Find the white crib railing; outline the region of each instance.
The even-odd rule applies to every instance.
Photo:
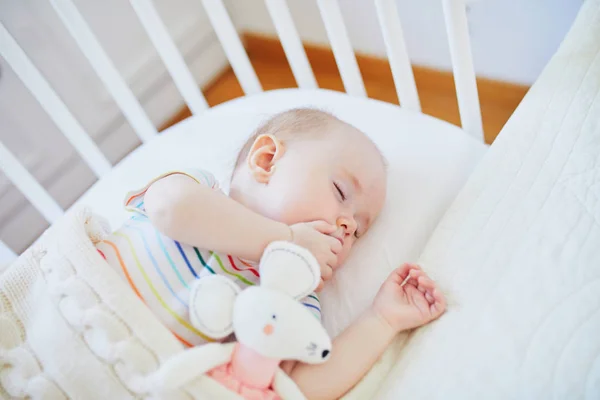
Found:
[[[111,164],[95,144],[59,97],[3,25],[0,23],[0,50],[1,54],[27,88],[31,92],[53,121],[79,154],[98,177],[111,170]]]
[[[345,26],[337,0],[317,0],[319,8],[333,52],[346,92],[351,95],[361,96],[366,97],[366,91],[358,66]]]
[[[452,62],[461,122],[463,130],[474,136],[483,140],[483,127],[477,89],[475,71],[473,66],[467,18],[464,0],[443,0],[443,6],[447,33],[449,40],[449,45]]]
[[[317,82],[307,57],[300,37],[296,29],[289,9],[285,0],[265,0],[267,7],[274,24],[298,86],[304,89],[313,89],[318,87]]]
[[[111,165],[4,26],[0,22],[0,53],[81,156],[99,178],[111,169]],[[52,6],[140,139],[145,142],[156,136],[157,130],[71,0],[50,0]],[[466,19],[465,0],[441,0],[443,5],[456,85],[461,121],[464,130],[479,139],[484,139]],[[194,114],[202,113],[208,106],[193,77],[173,42],[151,0],[131,0],[131,5],[160,56],[180,93]],[[398,96],[402,106],[414,111],[421,110],[411,64],[407,53],[395,0],[376,0],[375,3]],[[201,0],[206,12],[237,78],[246,94],[261,92],[262,88],[238,34],[222,0]],[[337,0],[316,0],[324,23],[346,92],[351,95],[366,96],[365,88]],[[265,0],[296,80],[300,88],[316,88],[317,84],[285,0]],[[0,168],[50,224],[62,214],[63,210],[7,148],[0,142]],[[0,248],[7,249],[1,241]]]
[[[386,48],[398,98],[402,100],[402,106],[413,111],[421,112],[421,108],[416,85],[409,57],[406,48],[402,27],[400,21],[396,4],[394,0],[376,0],[375,2]]]
[[[2,272],[3,268],[7,266],[9,262],[16,258],[16,253],[11,249],[4,243],[0,240],[0,272]]]
[[[151,0],[131,0],[130,2],[150,39],[157,50],[174,82],[178,90],[182,95],[193,114],[199,114],[210,107],[196,83],[192,74],[186,65],[184,59],[169,35],[164,24],[152,3]]]
[[[49,0],[56,12],[84,55],[88,60],[96,73],[131,125],[138,136],[143,142],[147,142],[157,134],[157,130],[145,112],[135,96],[106,53],[88,25],[71,0]]]

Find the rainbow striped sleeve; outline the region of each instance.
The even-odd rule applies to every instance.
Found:
[[[308,296],[301,300],[302,304],[306,307],[314,314],[317,319],[321,320],[322,316],[321,306],[320,301],[316,293],[312,293],[312,294]]]
[[[190,169],[172,170],[153,179],[144,186],[136,190],[130,191],[127,193],[124,201],[124,205],[126,210],[145,215],[144,198],[145,194],[151,185],[161,179],[174,174],[182,174],[194,179],[197,183],[205,185],[217,190],[220,188],[217,180],[210,172],[199,169]]]

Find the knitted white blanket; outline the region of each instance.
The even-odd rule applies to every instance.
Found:
[[[226,399],[241,398],[206,376],[200,376],[190,384],[169,392],[161,389],[160,370],[166,360],[186,354],[184,348],[150,311],[108,264],[100,257],[93,244],[107,234],[103,221],[86,209],[80,208],[70,212],[55,225],[0,276],[0,398],[62,399],[68,398],[79,399],[179,398]],[[291,380],[275,388],[286,399],[286,389],[295,389]],[[292,397],[296,398],[297,390],[291,390]]]

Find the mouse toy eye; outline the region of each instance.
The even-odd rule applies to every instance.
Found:
[[[272,315],[272,320],[276,320],[277,318],[275,314]]]

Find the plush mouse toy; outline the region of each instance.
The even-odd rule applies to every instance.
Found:
[[[320,268],[314,256],[305,249],[288,242],[274,242],[267,247],[260,262],[260,286],[250,287],[242,291],[234,282],[223,276],[215,275],[201,278],[195,282],[190,292],[190,321],[198,329],[214,339],[223,339],[234,333],[237,341],[230,343],[211,343],[187,350],[176,368],[163,369],[162,383],[168,387],[177,387],[185,384],[201,374],[209,376],[225,387],[246,399],[305,398],[296,386],[279,367],[281,360],[295,360],[307,363],[321,363],[327,360],[332,346],[330,338],[318,319],[299,301],[314,291],[320,280]]]

